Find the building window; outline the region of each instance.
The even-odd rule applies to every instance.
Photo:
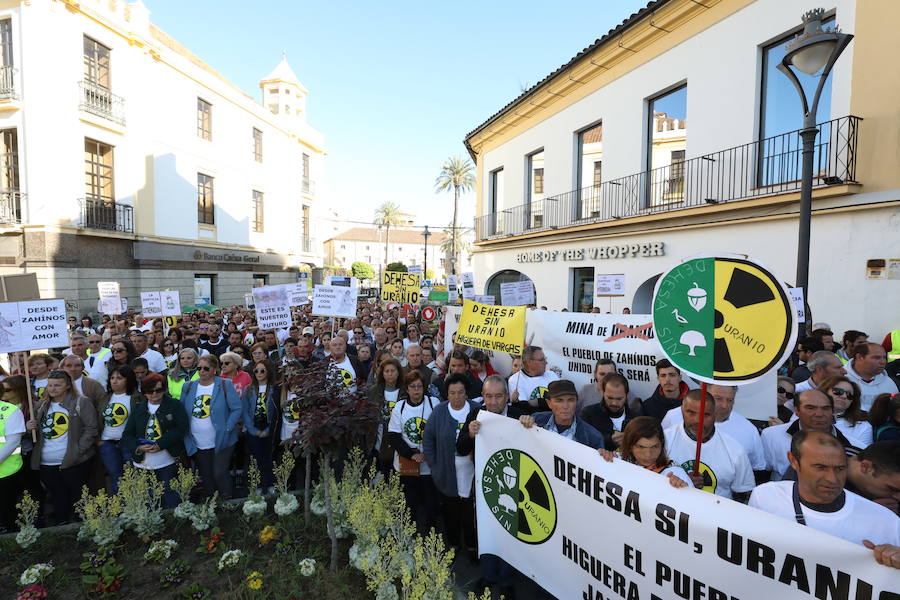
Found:
[[[489,177],[488,204],[488,235],[502,234],[505,227],[501,214],[499,212],[500,206],[503,200],[504,190],[504,185],[503,168],[501,167],[490,172]]]
[[[533,171],[533,186],[534,194],[538,195],[542,195],[544,192],[544,168],[535,168]]]
[[[578,312],[590,312],[593,307],[594,283],[594,267],[580,267],[571,269],[573,278],[573,294],[571,304],[571,310]]]
[[[310,156],[304,152],[302,155],[302,183],[304,192],[310,192]]]
[[[215,275],[199,274],[195,274],[194,279],[194,305],[215,304]]]
[[[310,231],[310,207],[307,205],[302,205],[301,218],[301,229],[303,249],[304,252],[311,252]]]
[[[593,187],[598,188],[602,185],[602,161],[595,161],[593,164]]]
[[[212,137],[211,132],[212,127],[211,120],[212,105],[208,102],[198,97],[197,100],[197,130],[198,136],[202,139],[211,141]]]
[[[19,174],[17,144],[17,129],[13,128],[0,131],[0,194],[4,194],[11,192],[18,192],[20,187],[19,180]]]
[[[114,203],[114,182],[113,147],[95,140],[85,138],[85,193],[88,200],[98,201],[108,204]]]
[[[262,131],[254,127],[252,131],[253,139],[253,152],[254,160],[261,163],[263,160],[263,135]]]
[[[13,67],[14,63],[13,59],[12,38],[12,32],[11,19],[0,19],[0,59],[3,67]]]
[[[198,195],[198,223],[205,224],[211,225],[215,224],[214,189],[214,178],[198,172],[198,181],[197,185]]]
[[[802,143],[798,135],[779,136],[784,133],[800,130],[803,120],[796,89],[788,78],[776,69],[786,54],[785,45],[801,30],[798,28],[787,33],[777,40],[761,48],[760,125],[759,138],[767,140],[760,145],[758,176],[760,186],[772,185],[801,179]],[[816,124],[830,120],[833,76],[831,72],[824,83],[816,116]],[[818,74],[808,75],[794,68],[795,74],[802,85],[808,98],[812,98],[820,78]],[[823,28],[834,28],[835,20],[833,16],[823,21]]]
[[[85,35],[83,43],[84,80],[89,83],[106,89],[110,89],[110,49]]]
[[[502,302],[500,287],[502,283],[516,282],[531,281],[528,276],[516,270],[508,270],[499,271],[490,277],[485,288],[486,295],[493,295],[497,304]],[[535,286],[535,296],[537,302],[537,290]]]
[[[269,278],[268,274],[254,274],[252,278],[252,285],[254,288],[268,286]]]
[[[658,205],[683,201],[684,179],[684,153],[687,133],[686,114],[687,86],[684,85],[650,100],[648,109],[647,167],[649,171],[649,205]],[[680,164],[673,166],[673,160],[680,156]]]
[[[277,104],[273,104],[269,105],[269,108],[272,113],[277,115],[279,112],[279,105]]]
[[[526,209],[524,215],[524,229],[544,227],[544,205],[542,201],[544,197],[544,151],[540,150],[526,157],[526,173],[528,178],[526,192]]]
[[[264,202],[263,193],[255,190],[252,193],[252,206],[253,210],[252,227],[252,232],[261,233],[264,231]]]

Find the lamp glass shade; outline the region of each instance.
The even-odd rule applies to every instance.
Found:
[[[837,45],[837,40],[831,38],[810,44],[798,50],[791,58],[791,62],[797,69],[806,74],[811,75],[821,70],[827,63]]]

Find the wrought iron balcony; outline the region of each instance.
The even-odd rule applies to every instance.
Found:
[[[121,125],[125,125],[125,99],[114,94],[106,87],[91,81],[85,80],[79,82],[80,100],[79,109],[112,121]]]
[[[19,98],[18,96],[15,82],[16,78],[17,69],[11,66],[0,66],[0,99],[6,100],[11,99],[15,100]]]
[[[315,240],[313,238],[306,236],[302,236],[301,241],[301,249],[303,253],[311,254],[316,252],[315,246],[316,246]]]
[[[315,182],[305,177],[302,181],[302,192],[309,195],[315,195],[316,191],[316,187]]]
[[[18,191],[5,190],[0,192],[0,225],[4,225],[17,224],[21,223],[21,215],[22,201],[26,195]]]
[[[78,226],[83,228],[134,233],[134,215],[132,206],[118,203],[100,197],[88,197],[79,199],[80,211]]]
[[[482,241],[653,214],[791,192],[800,191],[802,142],[798,130],[617,179],[480,216],[475,219],[476,241]],[[859,117],[848,116],[818,124],[814,159],[814,188],[855,182]]]

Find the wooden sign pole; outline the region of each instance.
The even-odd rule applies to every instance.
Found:
[[[36,413],[35,413],[32,395],[32,389],[28,367],[28,360],[26,357],[25,362],[25,368],[26,388],[30,419],[36,420]],[[33,444],[37,442],[37,428],[31,430]]]

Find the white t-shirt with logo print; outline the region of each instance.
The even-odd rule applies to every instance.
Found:
[[[102,416],[104,426],[101,435],[101,440],[106,441],[121,439],[125,424],[131,411],[131,396],[125,393],[112,395]]]
[[[283,441],[290,439],[299,427],[299,407],[295,404],[296,394],[292,392],[288,392],[287,401],[282,410],[282,423],[280,440]]]
[[[215,429],[211,419],[211,400],[214,384],[207,385],[198,385],[195,396],[191,416],[191,423],[190,430],[198,450],[215,449]]]
[[[413,406],[406,400],[399,401],[393,408],[388,427],[388,433],[400,433],[403,440],[409,447],[416,449],[418,453],[423,452],[423,445],[424,429],[433,409],[439,402],[431,397],[425,396],[420,404]],[[420,463],[420,475],[430,475],[430,469],[426,460]],[[395,451],[393,463],[395,470],[399,472],[399,456]]]
[[[356,378],[357,380],[357,374],[350,360],[349,356],[345,356],[341,362],[336,362],[331,365],[330,369],[335,369],[337,378],[344,383],[351,393],[355,393],[357,389]]]
[[[41,434],[44,438],[40,465],[56,466],[62,464],[67,449],[70,412],[57,402],[52,402],[44,419],[41,424]]]
[[[533,406],[539,406],[539,398],[546,398],[547,391],[547,387],[551,382],[561,379],[556,373],[548,369],[541,376],[529,376],[521,370],[510,377],[508,382],[510,394],[512,394],[514,390],[518,390],[518,401],[524,401],[528,402]]]
[[[48,381],[47,377],[42,379],[35,379],[33,382],[33,388],[35,393],[36,399],[38,401],[42,400]]]
[[[149,470],[156,470],[170,465],[174,463],[176,459],[166,450],[162,449],[156,452],[145,453],[143,461],[133,463],[136,467]],[[147,405],[149,416],[142,438],[156,442],[162,437],[162,433],[157,414],[160,404],[153,404],[148,402]]]
[[[721,432],[717,428],[712,437],[702,444],[700,471],[709,484],[700,489],[731,499],[733,492],[743,493],[753,490],[755,486],[754,474],[746,452],[739,442],[730,436]],[[692,472],[696,449],[696,441],[691,439],[685,431],[684,425],[680,424],[664,431],[666,447],[669,458],[682,467],[688,473]]]
[[[457,485],[457,496],[467,498],[471,496],[474,473],[474,462],[466,455],[461,456],[455,452],[455,466]],[[462,434],[465,422],[470,412],[470,407],[467,401],[463,408],[456,410],[451,407],[448,402],[448,409],[451,416],[458,423],[456,431],[458,436]],[[464,435],[468,435],[467,431]]]

